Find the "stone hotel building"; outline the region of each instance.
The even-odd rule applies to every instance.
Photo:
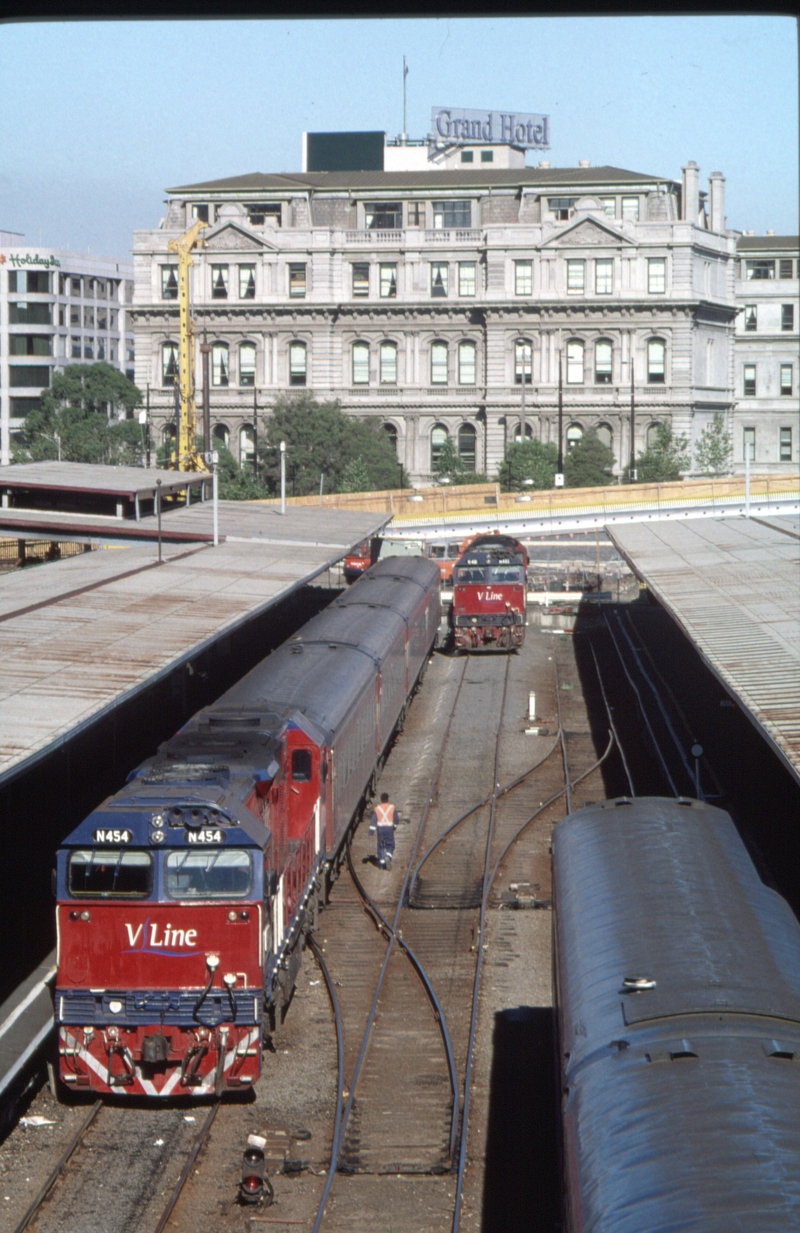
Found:
[[[401,140],[384,145],[382,170],[252,174],[170,189],[160,229],[135,232],[133,320],[137,385],[148,388],[156,439],[173,434],[178,342],[177,264],[167,245],[200,218],[208,223],[192,269],[192,303],[199,348],[204,336],[211,348],[211,432],[243,461],[252,456],[255,415],[265,416],[276,398],[305,388],[318,399],[338,399],[349,415],[377,417],[396,445],[399,463],[413,483],[428,481],[437,452],[450,436],[468,466],[493,476],[510,442],[526,435],[556,441],[559,373],[562,381],[564,450],[592,426],[613,449],[618,473],[629,459],[633,385],[636,452],[643,450],[661,422],[694,441],[718,411],[733,430],[739,467],[747,439],[758,470],[797,469],[797,240],[758,241],[726,229],[724,176],[714,171],[702,191],[698,166],[689,161],[678,180],[582,162],[576,169],[526,165],[523,149],[499,144],[440,148]]]

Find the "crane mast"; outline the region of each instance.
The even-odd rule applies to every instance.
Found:
[[[205,465],[202,456],[196,449],[197,421],[195,399],[194,368],[194,324],[190,313],[189,272],[193,263],[191,252],[193,248],[202,246],[203,242],[199,237],[200,231],[209,225],[198,219],[189,230],[179,238],[168,241],[168,250],[178,254],[179,316],[179,377],[180,411],[176,445],[176,464],[178,470],[187,471],[205,470]],[[206,449],[210,449],[210,443],[206,442]]]

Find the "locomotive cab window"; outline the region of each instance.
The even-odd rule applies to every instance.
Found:
[[[239,849],[208,849],[203,850],[173,851],[166,855],[166,892],[173,899],[246,897],[250,893],[252,882],[252,864],[249,852]]]
[[[124,849],[78,850],[72,852],[69,859],[68,880],[69,894],[76,897],[127,898],[146,898],[151,894],[153,882],[153,864],[150,852]]]
[[[524,579],[523,569],[519,566],[504,565],[492,567],[489,572],[489,581],[497,583],[522,583]]]
[[[310,782],[312,775],[312,766],[311,751],[307,749],[296,749],[292,751],[291,768],[292,780],[295,782]]]
[[[456,572],[456,581],[461,584],[477,583],[486,581],[486,570],[482,567],[461,567]]]

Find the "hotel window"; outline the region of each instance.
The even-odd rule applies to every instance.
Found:
[[[96,294],[98,299],[107,299],[106,282],[102,279],[98,279],[96,282]]]
[[[94,298],[95,279],[91,278],[84,278],[84,297]]]
[[[97,326],[98,330],[108,330],[108,311],[105,307],[101,308],[97,308]]]
[[[515,371],[514,376],[515,384],[522,384],[524,374],[526,386],[531,384],[532,364],[532,342],[527,339],[517,339],[515,343],[515,353],[514,357]]]
[[[470,163],[470,164],[474,162],[474,152],[470,150],[464,150],[461,152],[460,161],[463,163]]]
[[[305,297],[307,284],[305,263],[290,263],[288,268],[289,270],[289,295],[293,298],[300,298]]]
[[[18,301],[9,303],[9,324],[51,325],[51,306],[47,303]],[[58,311],[59,325],[65,326],[65,307],[60,306]],[[75,324],[80,325],[79,317]]]
[[[229,383],[229,352],[227,344],[215,342],[212,346],[211,356],[212,360],[212,385],[216,387],[227,387]]]
[[[471,472],[475,472],[477,434],[474,426],[470,424],[462,424],[458,431],[458,453],[466,470]]]
[[[389,264],[380,264],[380,298],[396,298],[397,292],[397,267],[395,263]]]
[[[773,280],[775,277],[775,262],[772,260],[749,260],[745,262],[745,274],[746,280]]]
[[[493,163],[493,150],[481,150],[481,163]]]
[[[263,226],[268,219],[273,226],[281,227],[281,203],[253,203],[247,205],[248,220],[251,226]]]
[[[81,293],[81,279],[78,277],[71,277],[71,289],[70,294],[74,297],[80,297]]]
[[[793,272],[793,263],[791,258],[787,259],[780,259],[779,264],[779,278],[782,280],[791,279]]]
[[[448,347],[446,343],[442,342],[434,342],[431,346],[431,385],[446,385],[448,381]]]
[[[663,384],[665,380],[665,343],[659,339],[652,339],[648,342],[647,351],[647,375],[648,383],[655,384]]]
[[[73,336],[71,339],[71,358],[81,358],[81,338]]]
[[[75,305],[70,305],[70,326],[80,328],[81,324],[81,310],[79,306]]]
[[[51,340],[49,335],[10,335],[10,355],[51,355]]]
[[[431,263],[431,293],[432,297],[446,297],[448,293],[448,270],[449,268],[447,263]]]
[[[228,299],[229,274],[229,270],[227,265],[211,265],[211,276],[212,298],[217,299]]]
[[[254,299],[256,290],[255,281],[255,265],[238,265],[239,299]]]
[[[779,439],[780,443],[780,461],[785,462],[792,462],[792,427],[783,427],[779,429],[780,435]]]
[[[352,266],[352,294],[354,298],[368,297],[369,293],[369,263],[354,263]]]
[[[178,270],[176,266],[161,266],[161,295],[163,300],[177,300],[179,292],[178,283]]]
[[[514,262],[515,270],[515,294],[528,296],[532,294],[532,261],[528,260],[522,260]]]
[[[566,198],[554,197],[548,199],[548,204],[550,212],[560,221],[565,221],[569,219],[571,211],[577,199],[576,197],[568,197]]]
[[[83,314],[83,329],[94,329],[94,309],[90,307],[84,307]]]
[[[781,307],[781,331],[792,331],[794,327],[794,304],[783,304]]]
[[[653,294],[657,294],[664,293],[666,289],[666,258],[650,258],[648,261],[648,293]]]
[[[354,385],[365,385],[369,384],[369,347],[368,343],[358,342],[353,344],[352,353],[352,381]]]
[[[792,364],[781,364],[780,369],[780,392],[781,396],[791,396],[793,392],[793,368]]]
[[[209,223],[209,212],[210,208],[208,204],[192,204],[191,209],[191,215],[194,220]]]
[[[367,229],[386,230],[398,230],[402,228],[402,202],[376,202],[365,204],[365,224]]]
[[[294,386],[305,386],[307,378],[307,352],[306,345],[301,342],[292,342],[289,348],[289,385]]]
[[[393,342],[381,342],[379,358],[380,366],[380,385],[397,385],[397,345]]]
[[[744,328],[746,332],[757,332],[757,305],[747,305],[744,311]]]
[[[476,296],[476,262],[460,262],[458,266],[459,288],[459,296]]]
[[[622,196],[622,216],[623,220],[639,222],[639,200],[638,196]]]
[[[585,282],[585,264],[584,260],[567,260],[567,291],[570,295],[584,292]]]
[[[571,385],[584,384],[584,345],[579,339],[567,342],[566,383]]]
[[[247,342],[240,345],[239,352],[239,382],[240,386],[245,386],[254,387],[256,378],[256,348],[254,344]]]
[[[112,330],[118,330],[118,309],[110,309],[109,328]]]
[[[600,197],[599,199],[606,215],[610,218],[614,219],[616,216],[616,198],[612,196],[610,197]]]
[[[745,427],[743,431],[744,458],[755,462],[756,427]]]
[[[97,338],[97,361],[103,361],[106,357],[106,347],[105,340],[101,338]]]
[[[610,384],[612,380],[612,343],[608,340],[598,340],[595,345],[595,384]]]
[[[452,201],[438,202],[433,202],[433,221],[434,229],[453,228],[471,228],[471,201],[453,200]]]
[[[111,363],[116,363],[118,359],[118,346],[117,341],[112,339],[109,343],[109,359]]]
[[[94,358],[94,339],[88,336],[84,336],[84,359],[93,360]]]
[[[756,364],[745,364],[743,367],[743,394],[746,396],[756,396]]]
[[[8,288],[10,292],[22,293],[47,294],[50,290],[50,273],[34,271],[10,271],[8,277]],[[79,288],[81,280],[77,280]]]
[[[605,258],[595,260],[595,293],[601,295],[612,294],[613,288],[613,259]]]
[[[459,344],[458,357],[458,380],[460,385],[474,385],[476,381],[476,347],[474,342],[464,341]]]
[[[424,203],[409,203],[407,207],[407,225],[410,227],[420,227],[425,225],[425,207]]]

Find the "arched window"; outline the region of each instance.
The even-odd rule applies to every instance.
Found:
[[[595,342],[595,384],[610,384],[612,380],[612,343],[608,340],[602,339]]]
[[[256,372],[256,348],[254,344],[247,342],[241,344],[239,351],[239,382],[240,386],[247,386],[251,387],[255,386]]]
[[[446,385],[448,381],[448,347],[446,343],[438,341],[431,344],[431,385]]]
[[[289,348],[289,385],[294,386],[305,386],[307,377],[307,353],[306,344],[302,342],[291,342]]]
[[[574,449],[583,436],[583,430],[581,426],[577,424],[573,424],[567,427],[566,438],[567,450]]]
[[[476,452],[477,434],[473,425],[466,423],[460,426],[458,432],[458,453],[467,471],[476,471]]]
[[[216,449],[221,447],[226,449],[229,447],[230,435],[229,429],[227,425],[223,423],[217,423],[212,430],[212,444]]]
[[[226,343],[214,343],[212,347],[212,385],[216,387],[227,387],[229,383],[229,351]]]
[[[613,447],[613,434],[611,426],[605,423],[601,423],[596,428],[596,435],[601,442],[611,450]]]
[[[437,462],[441,454],[443,448],[449,437],[449,433],[446,427],[441,424],[436,424],[431,431],[431,467],[433,468]]]
[[[647,351],[648,367],[648,383],[664,384],[665,378],[665,342],[660,339],[651,339],[648,343]]]
[[[239,431],[239,466],[252,465],[255,454],[255,433],[252,425],[246,424],[241,427]]]
[[[395,452],[397,454],[398,440],[398,432],[396,426],[391,423],[387,422],[383,424],[383,429]]]
[[[388,341],[380,343],[380,385],[397,385],[397,345],[393,342]]]
[[[163,427],[162,438],[163,444],[169,448],[173,448],[176,436],[176,427],[174,423],[168,423]]]
[[[476,347],[473,341],[464,341],[459,344],[458,355],[458,379],[460,385],[474,385],[476,381]]]
[[[178,344],[174,342],[164,342],[161,348],[161,361],[162,383],[164,387],[174,386],[177,382],[178,378],[179,351]]]
[[[518,339],[515,343],[515,374],[514,379],[516,384],[522,384],[524,372],[526,386],[531,383],[532,367],[532,342],[528,339]]]
[[[514,438],[517,443],[522,439],[522,429],[521,422],[519,422],[515,425],[514,432]],[[525,439],[529,440],[533,438],[533,429],[530,423],[526,422],[525,431]]]
[[[578,340],[567,341],[566,360],[566,379],[568,385],[584,384],[584,343]]]
[[[369,345],[364,342],[355,342],[352,348],[352,380],[354,385],[365,385],[369,384]]]
[[[648,427],[646,433],[646,446],[648,450],[653,448],[657,444],[658,432],[661,427],[660,422],[653,422]]]

